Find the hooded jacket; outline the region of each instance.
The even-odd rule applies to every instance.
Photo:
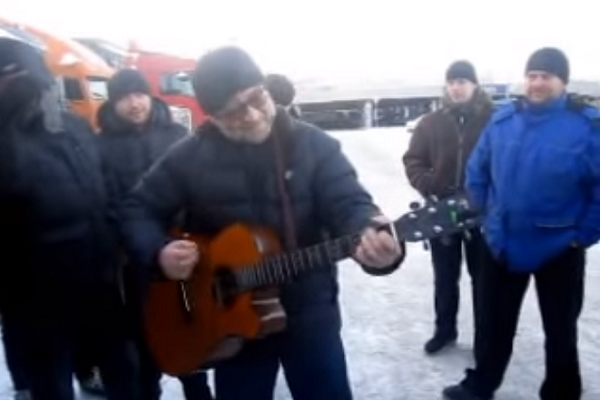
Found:
[[[174,122],[166,103],[159,99],[153,97],[151,115],[147,124],[140,128],[129,124],[117,115],[112,104],[108,102],[101,107],[98,114],[98,121],[101,131],[98,138],[101,157],[103,162],[105,177],[110,198],[114,202],[118,201],[128,193],[152,164],[176,142],[186,136],[188,132],[183,126]]]

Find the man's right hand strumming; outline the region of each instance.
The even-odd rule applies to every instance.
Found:
[[[198,249],[195,243],[187,240],[176,240],[171,242],[162,248],[159,255],[159,263],[163,273],[168,279],[175,280],[187,280],[191,275],[195,266],[199,259],[199,254]]]

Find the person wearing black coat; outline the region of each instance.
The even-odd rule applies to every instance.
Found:
[[[129,254],[149,271],[161,274],[167,279],[182,280],[188,279],[200,256],[192,241],[170,239],[168,229],[174,216],[183,212],[182,230],[195,234],[211,236],[236,223],[264,226],[273,230],[281,240],[285,250],[310,246],[332,237],[357,234],[358,241],[347,250],[369,274],[387,275],[398,268],[404,257],[403,245],[386,232],[376,232],[371,226],[387,223],[372,198],[359,182],[355,170],[342,152],[339,142],[316,127],[291,118],[283,109],[276,106],[264,85],[264,76],[250,56],[238,47],[226,47],[215,50],[200,58],[192,77],[198,102],[211,118],[194,134],[177,143],[143,178],[123,204],[120,213],[121,226]],[[339,290],[335,254],[314,254],[315,267],[280,287],[280,298],[288,317],[286,331],[247,344],[237,356],[218,365],[214,371],[217,400],[272,400],[277,373],[282,365],[294,400],[350,400],[352,396],[347,374],[345,353],[341,337],[341,316],[338,298]]]
[[[108,101],[99,109],[98,120],[101,131],[98,138],[100,152],[104,168],[107,188],[111,202],[116,205],[130,192],[140,178],[169,148],[189,133],[183,125],[174,122],[167,104],[160,99],[152,96],[146,79],[138,71],[131,69],[125,69],[116,73],[108,82]],[[133,263],[128,262],[123,271],[125,299],[129,309],[133,335],[137,344],[137,350],[140,361],[140,384],[143,400],[159,400],[161,392],[160,381],[161,374],[154,362],[145,342],[142,326],[141,314],[145,291],[150,275]],[[197,373],[180,379],[187,400],[207,400],[212,398],[205,373]]]
[[[108,200],[94,133],[86,121],[61,109],[56,82],[44,62],[42,55],[26,43],[1,37],[0,42],[0,200],[0,250],[4,259],[0,267],[0,312],[3,318],[3,329],[12,331],[26,350],[20,354],[21,367],[33,398],[37,400],[73,400],[73,352],[79,347],[94,344],[98,354],[98,363],[105,381],[108,400],[134,400],[139,399],[135,383],[136,370],[129,354],[131,350],[126,336],[124,308],[118,290],[118,240],[116,227],[109,217]]]

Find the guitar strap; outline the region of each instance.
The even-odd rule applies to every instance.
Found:
[[[297,242],[292,203],[290,197],[287,184],[291,176],[290,162],[292,150],[291,148],[292,130],[294,122],[283,108],[278,107],[274,125],[274,149],[276,176],[278,191],[279,196],[281,200],[281,211],[284,228],[286,246],[288,250],[293,250],[297,248]]]

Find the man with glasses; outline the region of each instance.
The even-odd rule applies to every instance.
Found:
[[[165,227],[172,216],[184,210],[186,230],[205,235],[215,234],[233,223],[257,224],[270,227],[278,232],[287,250],[311,245],[330,237],[364,231],[353,256],[369,274],[382,275],[393,272],[403,259],[403,248],[387,232],[377,232],[370,226],[387,222],[370,196],[358,181],[355,170],[341,151],[339,143],[318,128],[290,118],[286,112],[276,107],[264,85],[263,73],[247,53],[235,47],[225,47],[210,52],[198,61],[193,77],[197,101],[210,118],[194,135],[178,143],[145,177],[134,191],[122,210],[123,229],[131,254],[143,265],[161,270],[166,277],[176,280],[187,279],[201,256],[192,242],[168,239]],[[340,333],[341,319],[338,301],[338,283],[335,265],[331,262],[328,268],[317,268],[281,288],[281,300],[288,316],[287,331],[248,344],[239,355],[217,367],[215,375],[217,400],[263,400],[272,398],[279,367],[283,366],[288,385],[295,400],[348,400],[352,398],[346,370],[345,355]]]

